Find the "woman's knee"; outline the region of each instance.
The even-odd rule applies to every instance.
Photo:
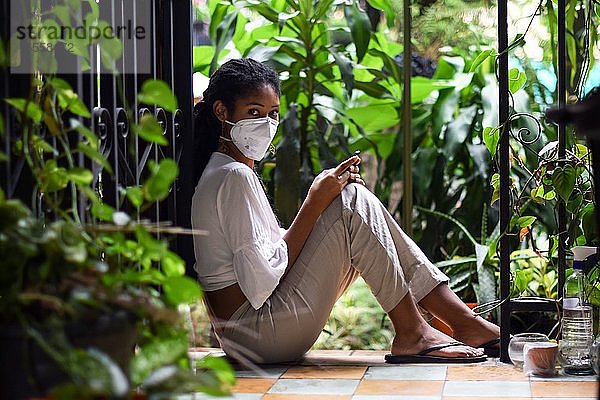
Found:
[[[379,206],[382,205],[378,198],[367,188],[363,185],[356,183],[349,183],[343,190],[341,194],[342,201],[343,205],[347,208],[354,209],[359,204],[367,204]]]
[[[361,191],[364,190],[369,191],[364,186],[356,183],[351,183],[346,185],[342,191],[341,196],[343,203],[347,204],[348,203],[354,203],[359,196]]]

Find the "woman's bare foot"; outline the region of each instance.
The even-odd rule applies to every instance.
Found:
[[[415,355],[422,351],[437,345],[454,342],[457,340],[437,330],[425,322],[419,329],[411,332],[410,334],[404,335],[397,334],[392,344],[391,354],[395,355]],[[461,345],[448,347],[428,353],[428,355],[444,357],[477,357],[484,354],[483,349],[474,348],[468,345],[460,346]]]
[[[471,346],[477,347],[496,339],[500,337],[500,328],[496,325],[479,316],[473,314],[473,316],[465,318],[460,324],[453,326],[453,336],[455,339]]]

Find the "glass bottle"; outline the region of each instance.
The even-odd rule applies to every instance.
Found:
[[[597,252],[595,247],[578,246],[574,248],[573,272],[567,279],[564,285],[562,327],[562,339],[559,345],[559,356],[565,373],[577,375],[588,375],[593,373],[591,358],[591,350],[593,339],[593,321],[592,306],[588,303],[586,294],[589,289],[589,284],[584,270],[586,257]]]

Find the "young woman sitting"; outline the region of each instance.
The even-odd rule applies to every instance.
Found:
[[[295,219],[287,230],[281,229],[254,168],[254,163],[264,157],[278,126],[280,102],[280,83],[277,75],[271,68],[251,59],[237,59],[226,62],[211,76],[209,85],[195,109],[196,137],[199,142],[197,158],[199,179],[192,202],[192,227],[209,231],[209,236],[195,236],[196,272],[204,289],[212,323],[223,350],[232,357],[243,357],[257,363],[283,362],[298,359],[313,345],[323,328],[336,301],[360,274],[392,321],[396,335],[385,361],[392,363],[424,362],[467,363],[485,361],[483,343],[497,345],[499,327],[478,316],[463,303],[447,285],[448,278],[430,262],[418,247],[401,229],[378,199],[365,187],[359,172],[360,157],[350,157],[332,169],[324,170],[315,178]],[[431,327],[422,316],[417,304],[447,324],[453,331],[453,338]]]

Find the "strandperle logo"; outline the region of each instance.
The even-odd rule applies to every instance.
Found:
[[[129,40],[136,39],[140,40],[146,38],[146,28],[138,25],[134,27],[131,20],[127,20],[126,25],[119,25],[115,27],[108,25],[100,26],[94,25],[88,26],[87,21],[83,21],[83,26],[55,26],[51,25],[47,26],[34,26],[31,24],[27,26],[17,26],[16,31],[16,38],[20,40],[28,38],[31,39],[43,39],[47,38],[56,40],[87,39],[91,41],[101,39],[99,38]]]
[[[152,0],[142,0],[118,2],[87,0],[71,0],[62,2],[55,0],[10,0],[11,33],[10,40],[11,64],[11,73],[23,73],[27,74],[35,72],[48,73],[102,73],[109,72],[150,74],[153,63],[152,54],[153,33],[152,28]]]

